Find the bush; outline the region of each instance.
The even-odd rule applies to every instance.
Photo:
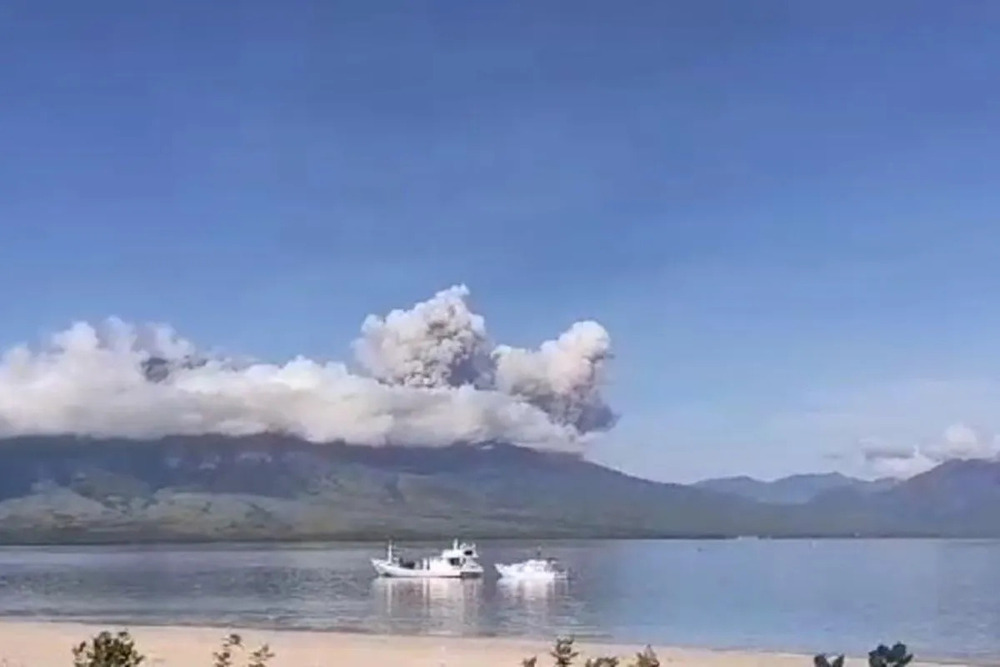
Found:
[[[821,654],[814,656],[814,667],[843,667],[845,658],[845,655],[837,655],[832,661],[828,660],[828,656]]]
[[[83,642],[73,649],[74,667],[140,667],[147,658],[135,649],[134,641],[126,630],[114,635],[105,630],[87,642]],[[234,652],[244,652],[245,648],[241,636],[237,634],[231,634],[225,637],[219,650],[213,653],[214,667],[234,667]],[[246,663],[247,667],[266,667],[268,661],[276,655],[271,652],[269,646],[266,644],[250,653]]]
[[[74,667],[138,667],[145,661],[145,657],[136,650],[133,640],[127,631],[119,632],[116,636],[105,630],[87,642],[83,642],[73,648]]]
[[[913,653],[908,653],[906,645],[898,642],[891,648],[881,644],[875,649],[869,653],[868,657],[869,667],[904,667],[912,661],[913,657]]]
[[[134,641],[126,630],[114,635],[104,630],[88,642],[83,642],[73,648],[74,667],[139,667],[147,660],[135,647]],[[882,643],[868,654],[868,667],[907,667],[914,657],[905,644],[896,642],[891,648]],[[245,654],[246,649],[239,634],[231,634],[224,638],[219,649],[213,653],[213,667],[235,667],[234,657],[237,652]],[[556,639],[554,646],[550,653],[554,667],[571,667],[579,656],[579,652],[575,650],[573,637]],[[265,667],[275,655],[265,643],[246,657],[246,667]],[[625,667],[660,667],[659,659],[651,647],[647,646]],[[584,667],[619,667],[620,659],[613,656],[600,656],[585,660]],[[836,655],[831,661],[826,654],[817,654],[813,659],[814,667],[844,667],[844,655]],[[522,667],[537,667],[537,655],[522,660]]]
[[[554,667],[570,667],[580,654],[574,649],[574,638],[558,638],[550,655],[553,659]],[[661,667],[657,656],[651,647],[647,646],[642,652],[636,654],[635,661],[627,667]],[[619,658],[612,656],[601,656],[594,658],[590,658],[584,663],[585,667],[619,667]],[[522,661],[522,667],[537,667],[537,656],[533,656]]]
[[[906,667],[913,659],[913,654],[909,653],[905,644],[898,642],[890,648],[883,644],[868,653],[868,667]],[[838,655],[831,662],[825,654],[819,654],[814,657],[814,667],[844,667],[844,655]]]
[[[241,636],[237,634],[230,634],[224,639],[221,648],[213,654],[215,660],[214,667],[232,667],[233,663],[233,655],[234,649],[241,651],[245,651]],[[268,645],[265,644],[251,653],[247,663],[247,667],[265,667],[267,663],[275,654],[271,652]]]

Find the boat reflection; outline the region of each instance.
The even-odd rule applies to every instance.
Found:
[[[558,595],[565,592],[567,583],[565,579],[514,579],[500,578],[497,583],[498,592],[504,597],[513,602],[517,602],[529,605],[545,605]]]
[[[527,628],[548,627],[560,616],[560,604],[566,599],[568,583],[565,579],[546,580],[530,579],[502,579],[497,581],[497,592],[503,603],[502,607],[517,620],[516,625],[522,625]]]
[[[389,627],[408,630],[444,632],[448,634],[462,634],[474,631],[478,624],[481,602],[482,580],[440,579],[412,579],[378,578],[372,581],[373,598],[376,605],[376,611]]]

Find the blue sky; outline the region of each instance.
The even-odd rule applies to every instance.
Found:
[[[7,288],[0,317],[0,343],[29,340],[81,317],[168,321],[197,341],[267,358],[305,354],[344,358],[365,314],[410,304],[458,281],[468,284],[495,337],[514,344],[534,344],[582,317],[596,318],[611,331],[617,351],[609,393],[623,420],[594,451],[600,460],[664,480],[743,472],[767,476],[833,467],[866,473],[849,453],[866,437],[901,443],[931,441],[957,421],[991,433],[1000,430],[999,334],[1000,176],[1000,4],[984,2],[556,2],[484,3],[242,2],[9,1],[0,6],[0,281]]]

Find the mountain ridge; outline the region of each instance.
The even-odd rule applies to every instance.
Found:
[[[864,491],[850,485],[835,487],[801,503],[767,503],[690,485],[653,482],[607,468],[573,454],[537,451],[495,441],[433,448],[355,446],[342,443],[319,445],[290,436],[265,434],[250,436],[175,436],[149,441],[44,435],[0,440],[0,543],[91,542],[446,538],[457,533],[481,537],[716,538],[755,535],[768,537],[933,536],[1000,536],[1000,522],[990,510],[999,494],[1000,465],[958,462],[883,490]],[[966,503],[947,497],[971,483],[977,490]]]
[[[696,487],[737,496],[768,504],[799,504],[811,501],[823,494],[838,489],[852,488],[859,491],[872,493],[887,490],[900,481],[892,478],[881,478],[873,480],[864,480],[848,476],[838,472],[827,473],[801,473],[779,478],[772,481],[765,481],[745,475],[705,479],[692,484]]]
[[[659,484],[607,469],[570,454],[537,451],[496,443],[429,448],[397,447],[358,447],[338,443],[319,446],[290,437],[265,435],[236,438],[209,436],[163,438],[156,441],[59,437],[23,438],[0,442],[0,536],[57,535],[154,533],[195,538],[210,531],[232,538],[382,536],[388,533],[442,534],[463,523],[501,535],[540,534],[677,534],[700,535],[731,532],[741,504],[680,485]],[[70,506],[75,497],[81,498],[79,516],[62,511],[63,521],[46,521],[49,505]],[[696,506],[698,521],[675,513],[677,508]],[[593,484],[604,490],[600,495],[585,492]],[[609,506],[601,499],[610,495],[617,500]],[[634,513],[634,505],[653,509]]]

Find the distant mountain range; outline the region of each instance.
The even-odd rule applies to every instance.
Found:
[[[869,481],[854,478],[838,473],[792,475],[769,482],[743,476],[709,479],[694,484],[695,487],[769,504],[799,504],[809,502],[828,492],[838,490],[852,490],[862,494],[878,492],[888,490],[897,484],[899,480],[892,478],[885,478]]]
[[[837,476],[799,476],[773,482],[714,480],[692,486],[658,483],[632,477],[573,456],[539,452],[499,443],[432,448],[317,445],[286,436],[264,435],[233,438],[218,436],[170,437],[155,441],[61,437],[24,437],[0,441],[0,541],[7,543],[177,540],[350,539],[489,537],[723,537],[754,535],[767,537],[890,536],[1000,536],[1000,462],[952,461],[918,477],[898,483],[861,481]]]

